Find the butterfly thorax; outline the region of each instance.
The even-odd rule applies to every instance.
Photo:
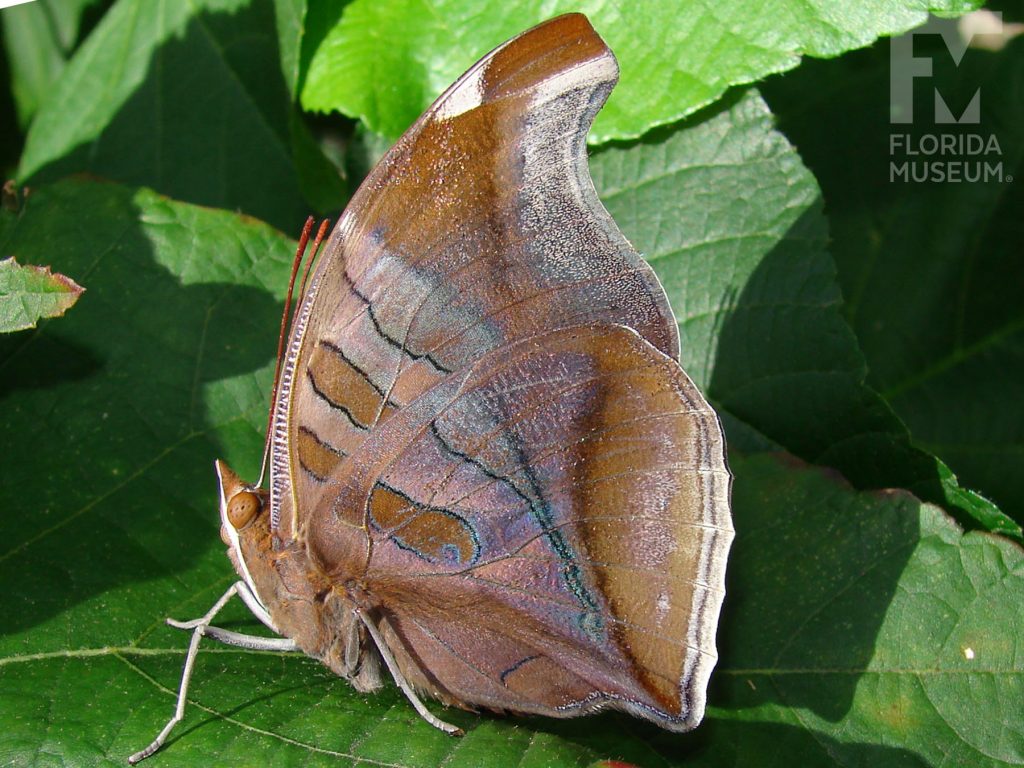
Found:
[[[229,509],[233,499],[244,493],[255,494],[259,501],[258,511],[237,530],[228,515],[223,515],[221,535],[228,547],[228,556],[239,575],[247,584],[269,615],[276,632],[295,641],[306,654],[320,660],[334,672],[348,680],[360,691],[372,691],[380,687],[379,658],[365,632],[365,628],[353,611],[355,604],[350,590],[328,578],[309,556],[304,545],[295,541],[275,544],[264,491],[224,482],[230,470],[220,463],[224,493]]]

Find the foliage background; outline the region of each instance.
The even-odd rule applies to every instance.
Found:
[[[1019,765],[1024,763],[1024,561],[1019,543],[1024,511],[1024,266],[1021,167],[1024,156],[1024,37],[993,51],[971,48],[957,66],[938,36],[915,36],[915,52],[933,61],[934,73],[915,88],[917,121],[898,130],[915,135],[947,129],[997,135],[1005,178],[984,183],[890,183],[889,40],[936,13],[951,18],[976,8],[966,0],[867,0],[849,4],[648,2],[515,2],[487,9],[468,0],[190,0],[41,0],[1,11],[0,164],[31,193],[18,209],[0,212],[0,257],[53,267],[87,289],[65,316],[0,338],[0,498],[5,534],[0,545],[0,765],[117,765],[151,739],[170,713],[187,639],[161,622],[202,614],[233,578],[218,537],[212,460],[219,455],[252,477],[259,461],[277,326],[295,234],[310,211],[334,216],[375,159],[443,87],[490,47],[562,10],[585,10],[621,60],[622,80],[592,132],[591,170],[602,200],[666,285],[680,324],[685,366],[724,417],[735,476],[735,540],[707,718],[692,734],[672,735],[617,714],[564,722],[445,712],[469,732],[455,741],[422,724],[395,689],[361,697],[310,659],[207,646],[200,655],[185,721],[151,765],[584,766],[610,758],[642,765]],[[931,117],[934,86],[957,114],[981,88],[980,124],[937,127]],[[237,605],[228,625],[251,628]]]

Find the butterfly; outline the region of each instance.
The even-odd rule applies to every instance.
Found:
[[[239,579],[202,619],[171,624],[193,631],[175,716],[133,763],[156,751],[183,713],[190,673],[202,636],[253,649],[296,650],[318,659],[360,691],[374,691],[388,672],[424,719],[450,734],[461,731],[430,713],[421,696],[463,708],[570,717],[607,709],[623,710],[678,732],[697,726],[703,714],[731,540],[730,477],[719,418],[680,366],[678,327],[661,284],[600,204],[587,168],[586,132],[619,77],[616,59],[582,14],[569,14],[536,26],[489,53],[444,93],[385,155],[356,193],[322,248],[292,317],[273,399],[268,432],[270,489],[247,483],[218,461],[222,537]],[[242,635],[211,625],[216,612],[236,594],[277,638]]]

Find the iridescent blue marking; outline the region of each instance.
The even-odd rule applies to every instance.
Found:
[[[541,657],[539,654],[534,654],[520,659],[500,674],[500,682],[507,687],[507,677],[526,664]]]
[[[450,454],[476,467],[487,476],[506,485],[522,500],[528,505],[532,516],[541,528],[542,532],[562,564],[561,569],[562,576],[569,589],[585,609],[577,618],[577,626],[590,638],[599,641],[603,639],[605,625],[600,606],[588,589],[572,549],[561,530],[556,528],[550,507],[544,499],[539,483],[520,448],[517,452],[518,462],[535,498],[528,496],[507,478],[496,475],[476,459],[452,447],[439,432],[436,422],[432,422],[430,427],[433,435]],[[519,442],[512,441],[517,447]]]

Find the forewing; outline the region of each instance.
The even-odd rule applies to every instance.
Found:
[[[490,352],[464,372],[454,374],[379,427],[349,459],[329,497],[315,510],[308,534],[309,551],[335,582],[364,584],[368,600],[388,616],[398,635],[394,649],[410,678],[449,701],[558,715],[606,705],[628,709],[669,727],[686,728],[700,720],[706,683],[715,659],[714,635],[723,593],[724,566],[732,534],[724,440],[717,417],[676,363],[626,327],[595,324],[551,331]],[[370,546],[353,550],[347,532],[361,528],[369,534]]]
[[[461,371],[491,350],[546,330],[591,322],[618,323],[632,328],[665,354],[678,358],[678,332],[665,295],[651,269],[628,244],[598,200],[587,170],[585,138],[592,120],[618,78],[615,59],[584,17],[575,13],[543,24],[493,51],[452,86],[394,146],[360,188],[332,234],[295,323],[275,411],[271,505],[278,534],[290,539],[297,527],[297,510],[315,507],[331,477],[371,431],[452,372]]]

